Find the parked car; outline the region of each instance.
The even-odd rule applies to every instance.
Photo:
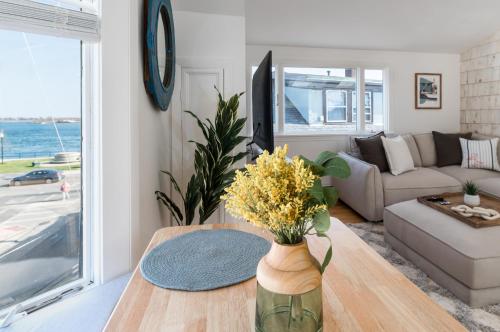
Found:
[[[26,184],[39,184],[44,183],[48,184],[58,182],[64,178],[64,175],[60,171],[49,169],[42,170],[38,170],[32,171],[24,175],[13,178],[10,183],[11,186],[18,186]]]

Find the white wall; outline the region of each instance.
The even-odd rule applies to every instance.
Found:
[[[92,239],[96,241],[102,240],[100,259],[100,275],[96,276],[99,281],[106,281],[126,272],[130,269],[131,259],[130,255],[131,249],[131,174],[131,111],[131,79],[130,50],[133,44],[130,35],[130,0],[107,0],[102,2],[101,51],[101,74],[102,78],[101,95],[102,169],[102,202],[101,239],[97,238]]]
[[[177,125],[172,125],[172,115],[181,113],[181,74],[176,77],[176,88],[170,108],[166,113],[155,108],[145,90],[143,82],[142,53],[143,1],[121,0],[107,0],[102,2],[102,42],[100,48],[101,55],[102,97],[101,103],[102,121],[102,226],[102,248],[100,248],[97,281],[107,281],[130,270],[137,264],[156,229],[170,225],[170,215],[155,199],[154,191],[160,189],[169,193],[170,189],[167,179],[160,171],[172,169],[172,159],[180,157],[172,154],[172,134]],[[224,72],[224,88],[226,96],[245,90],[245,22],[243,17],[174,11],[178,71],[184,68],[222,68]],[[245,115],[245,101],[243,97],[241,113]]]
[[[388,85],[389,101],[389,131],[400,133],[411,132],[427,132],[433,130],[448,132],[454,132],[460,130],[460,60],[458,54],[442,54],[357,50],[349,50],[318,48],[288,47],[252,45],[247,45],[247,86],[250,82],[248,68],[252,65],[258,64],[268,50],[273,50],[273,62],[283,65],[337,67],[354,67],[361,66],[386,69],[389,77]],[[414,74],[419,72],[441,73],[443,78],[443,110],[416,110],[414,106]],[[336,150],[347,147],[348,141],[346,137],[332,137],[324,136],[314,139],[314,144],[308,144],[308,136],[296,137],[289,139],[285,136],[280,137],[278,133],[276,144],[283,144],[289,142],[291,154],[305,153],[311,157],[322,150]]]

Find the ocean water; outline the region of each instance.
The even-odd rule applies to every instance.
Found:
[[[56,153],[61,152],[81,152],[81,123],[56,123],[61,139],[62,145],[58,139],[56,129],[53,123],[49,122],[42,124],[25,121],[20,121],[16,122],[10,121],[0,121],[0,131],[4,131],[4,156],[6,159],[29,158],[44,156],[52,156]]]

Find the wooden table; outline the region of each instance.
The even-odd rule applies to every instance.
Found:
[[[333,260],[325,272],[323,281],[324,331],[466,331],[464,327],[397,270],[387,262],[341,222],[332,217],[332,226],[329,233],[333,243]],[[136,269],[130,281],[109,320],[105,331],[198,331],[229,332],[254,331],[255,300],[256,284],[255,278],[234,286],[211,291],[199,292],[190,292],[167,290],[154,286],[142,278],[140,271]],[[270,239],[270,235],[266,232],[249,225],[212,225],[164,228],[156,232],[147,250],[148,251],[161,242],[180,234],[200,229],[231,228],[251,232]],[[311,252],[321,260],[327,248],[327,240],[311,237],[308,241]]]

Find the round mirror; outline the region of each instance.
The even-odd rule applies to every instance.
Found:
[[[163,18],[161,9],[158,15],[157,41],[157,49],[158,69],[161,81],[164,83],[165,78],[166,60],[166,56],[167,52],[166,47],[165,28],[166,24]]]
[[[172,10],[170,0],[149,0],[147,3],[146,18],[146,33],[144,41],[144,52],[145,58],[144,79],[146,90],[151,96],[155,104],[162,110],[167,110],[172,96],[175,79],[175,40]]]

